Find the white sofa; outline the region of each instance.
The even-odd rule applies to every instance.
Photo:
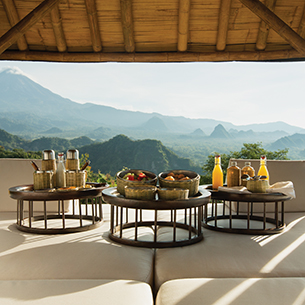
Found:
[[[84,232],[61,235],[48,235],[28,234],[17,230],[14,224],[16,220],[16,205],[9,197],[8,188],[17,184],[32,183],[32,169],[22,181],[14,180],[19,171],[28,165],[28,160],[0,160],[9,163],[13,173],[8,180],[8,175],[1,170],[0,177],[2,187],[0,191],[0,209],[4,208],[0,214],[0,304],[10,305],[29,304],[119,304],[193,305],[210,304],[218,305],[229,304],[241,305],[250,304],[292,304],[305,304],[305,206],[303,202],[304,190],[302,180],[304,170],[302,161],[268,161],[271,182],[290,180],[294,182],[297,198],[287,203],[285,218],[289,226],[283,233],[270,236],[257,236],[225,233],[203,229],[204,240],[191,246],[162,249],[151,249],[126,246],[114,243],[108,239],[109,221],[109,205],[103,205],[104,215],[104,222],[99,228]],[[159,228],[158,233],[158,240],[168,240],[172,230],[168,228]],[[186,233],[182,230],[178,230],[178,237]],[[145,239],[152,237],[147,229]],[[276,174],[278,168],[282,169]]]

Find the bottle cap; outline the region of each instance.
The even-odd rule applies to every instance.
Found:
[[[245,166],[251,166],[251,162],[247,161],[246,163],[245,161]]]

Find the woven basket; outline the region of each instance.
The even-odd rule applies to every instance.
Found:
[[[189,191],[188,189],[172,188],[159,188],[158,191],[158,195],[159,199],[164,200],[175,200],[184,199],[188,199],[189,195]]]
[[[67,171],[66,174],[66,186],[69,187],[73,186],[78,187],[85,187],[86,183],[86,172],[84,171],[77,171],[79,172],[73,171]]]
[[[34,180],[33,186],[34,190],[39,190],[52,188],[53,186],[53,180],[52,182],[53,172],[51,171],[37,171],[33,173],[33,182]]]
[[[154,200],[157,188],[154,186],[141,186],[133,187],[125,186],[125,197],[129,199],[151,200]]]
[[[200,175],[196,173],[196,172],[184,170],[171,170],[173,171],[168,171],[160,173],[158,177],[159,179],[159,183],[161,188],[173,188],[188,189],[189,191],[189,197],[191,197],[197,194],[199,190]],[[175,174],[184,174],[184,175],[189,177],[191,179],[187,180],[177,180],[173,181],[165,179],[170,172],[172,172]]]
[[[121,195],[125,196],[125,186],[134,187],[143,185],[146,186],[156,186],[157,182],[157,176],[153,173],[149,171],[141,170],[126,170],[124,171],[118,172],[116,176],[117,186],[117,190]],[[138,174],[142,172],[151,180],[143,181],[136,181],[138,180],[133,181],[127,180],[122,178],[129,172],[137,174]]]

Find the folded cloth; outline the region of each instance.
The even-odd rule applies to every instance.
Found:
[[[270,193],[281,193],[285,195],[291,196],[292,198],[296,198],[293,182],[289,181],[284,181],[282,182],[277,182],[270,186],[270,188],[265,192]]]
[[[218,191],[233,193],[242,194],[251,194],[251,192],[247,190],[247,188],[243,186],[236,186],[232,187],[218,187]]]
[[[292,182],[290,181],[285,181],[283,182],[277,182],[270,186],[271,187],[266,190],[267,193],[280,193],[289,196],[291,196],[291,198],[296,198],[294,187]],[[240,194],[250,194],[253,193],[249,191],[246,187],[242,186],[235,186],[233,187],[218,187],[218,191]]]

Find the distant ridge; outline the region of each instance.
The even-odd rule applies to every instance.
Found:
[[[232,138],[232,137],[220,123],[219,125],[217,125],[212,133],[211,132],[210,138],[217,139],[228,139]]]

